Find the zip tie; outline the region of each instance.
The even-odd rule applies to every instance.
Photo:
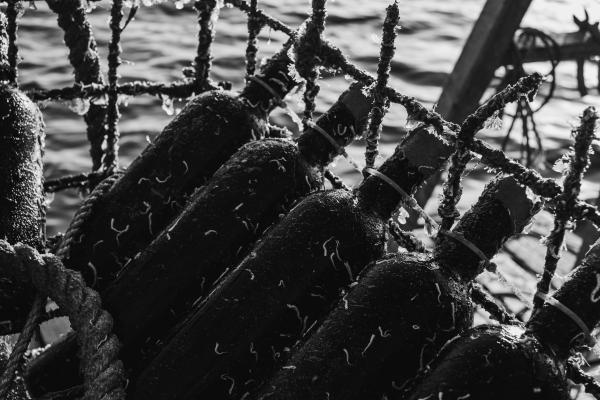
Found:
[[[590,330],[586,324],[575,312],[555,298],[547,295],[546,293],[536,293],[536,297],[540,298],[545,301],[545,303],[550,305],[561,311],[563,313],[574,322],[580,328],[586,339],[586,343],[591,347],[595,346],[596,342],[595,338],[591,334]]]
[[[286,108],[287,105],[279,93],[278,93],[266,82],[262,79],[255,76],[249,76],[248,79],[257,83],[266,90],[274,97],[277,102],[278,107]]]
[[[517,287],[498,269],[497,264],[490,260],[477,246],[462,235],[458,233],[445,230],[441,230],[438,232],[459,242],[465,246],[480,258],[486,271],[496,276],[501,283],[508,287],[511,292],[529,309],[532,308],[530,299]]]
[[[402,199],[405,203],[419,214],[425,220],[425,224],[430,226],[434,232],[439,232],[439,226],[419,205],[416,200],[405,191],[395,182],[387,176],[379,171],[373,168],[364,168],[365,172],[379,178],[390,185],[394,189],[401,195]]]
[[[510,289],[525,305],[528,309],[532,309],[530,302],[519,289],[509,282],[505,276],[497,269],[497,265],[490,260],[478,247],[463,236],[456,233],[440,229],[439,233],[454,239],[466,246],[482,260],[487,270],[497,275],[500,281],[507,285]],[[592,335],[590,330],[583,320],[572,310],[558,300],[544,293],[536,293],[535,296],[542,299],[548,304],[556,308],[563,313],[574,322],[581,330],[585,337],[586,343],[591,347],[595,347],[596,341]]]
[[[311,120],[306,121],[307,126],[315,130],[325,137],[336,150],[338,154],[343,156],[352,167],[357,171],[362,174],[362,170],[356,161],[353,160],[347,153],[344,147],[340,146],[334,138],[326,131]]]

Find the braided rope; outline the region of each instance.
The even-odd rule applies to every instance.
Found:
[[[118,357],[120,344],[116,336],[112,333],[113,321],[111,316],[101,308],[101,301],[98,293],[86,286],[80,273],[66,268],[57,256],[50,254],[41,254],[29,246],[20,244],[13,246],[0,239],[0,258],[3,262],[3,271],[18,277],[27,276],[43,297],[51,297],[68,315],[73,329],[78,333],[77,337],[80,348],[81,369],[84,380],[85,395],[82,400],[125,400],[125,390],[124,368]]]
[[[297,39],[297,32],[293,29],[284,23],[266,13],[262,10],[253,11],[251,6],[246,1],[242,0],[225,0],[226,3],[231,5],[239,9],[247,14],[254,13],[256,18],[260,19],[263,23],[271,28],[271,29],[282,32],[293,39]]]
[[[70,248],[75,239],[81,237],[81,229],[91,213],[94,205],[113,185],[123,174],[123,172],[119,171],[105,179],[93,190],[80,207],[73,218],[56,252],[56,255],[64,259],[69,257]]]
[[[95,171],[97,172],[84,173],[73,175],[64,176],[60,178],[51,180],[45,180],[44,185],[44,191],[47,193],[51,193],[70,188],[80,188],[88,186],[94,186],[101,181],[111,175],[104,171]]]
[[[316,108],[315,100],[321,88],[317,83],[320,76],[320,72],[319,68],[320,60],[319,54],[321,49],[322,41],[322,36],[325,26],[326,10],[325,6],[326,0],[312,0],[312,12],[311,17],[308,21],[304,35],[296,44],[296,50],[297,54],[296,63],[296,68],[301,77],[306,81],[303,99],[305,107],[303,113],[304,128],[306,129],[308,121],[310,121]]]
[[[110,171],[118,167],[118,143],[120,134],[118,127],[118,122],[120,117],[117,86],[118,82],[118,68],[121,64],[121,49],[120,42],[122,30],[121,23],[123,16],[123,0],[113,0],[111,11],[110,26],[112,34],[109,46],[108,65],[109,63],[108,78],[109,83],[108,94],[108,98],[107,119],[108,129],[106,137],[106,149],[103,162],[105,170]]]
[[[398,4],[395,0],[386,10],[386,17],[383,26],[383,34],[381,43],[380,56],[377,72],[377,80],[373,92],[374,100],[370,112],[370,123],[367,132],[366,140],[365,161],[366,167],[370,168],[374,167],[375,159],[379,153],[378,146],[382,128],[383,119],[389,108],[390,102],[386,95],[385,89],[388,83],[391,66],[391,62],[395,53],[396,28],[400,20]]]
[[[249,14],[247,23],[248,35],[247,45],[245,54],[246,60],[246,76],[248,77],[254,75],[256,69],[258,48],[257,45],[258,41],[257,38],[263,26],[261,19],[257,17],[257,6],[258,0],[251,0],[250,6],[251,10]]]
[[[38,295],[34,300],[32,307],[29,313],[24,327],[13,349],[6,365],[6,367],[0,378],[0,399],[6,399],[9,391],[11,388],[17,372],[20,368],[25,353],[36,329],[40,321],[45,304],[45,297]]]
[[[69,59],[74,71],[76,81],[86,84],[92,83],[105,84],[100,69],[100,63],[96,43],[91,26],[87,20],[85,10],[80,0],[45,0],[52,11],[57,14],[58,24],[64,31],[64,40],[69,50]],[[87,127],[87,137],[90,144],[90,154],[92,161],[92,170],[96,172],[101,166],[101,161],[103,153],[102,144],[107,133],[105,128],[106,106],[91,103],[84,117]]]
[[[7,26],[7,30],[9,42],[8,47],[9,73],[9,80],[13,85],[17,85],[18,73],[18,47],[16,43],[17,39],[17,32],[18,26],[17,22],[18,14],[18,8],[22,6],[18,0],[13,0],[8,2],[8,5],[6,10],[6,14],[8,22]]]
[[[563,192],[557,198],[557,204],[555,212],[554,226],[548,238],[544,270],[542,276],[537,285],[537,292],[534,298],[534,314],[538,312],[544,304],[545,298],[549,291],[551,281],[555,273],[565,237],[568,222],[572,218],[581,187],[581,180],[590,163],[589,152],[595,134],[598,115],[594,107],[588,107],[580,118],[581,124],[574,132],[575,136],[574,150],[570,153],[570,163],[568,172],[563,184]]]
[[[155,96],[165,95],[170,97],[183,98],[189,97],[195,93],[196,85],[193,81],[186,80],[184,81],[177,81],[169,83],[145,81],[137,81],[125,83],[118,85],[116,89],[117,93],[128,96],[138,96],[144,94]],[[94,98],[102,96],[108,93],[109,89],[109,85],[95,84],[81,84],[77,83],[72,86],[59,89],[42,90],[38,89],[25,90],[25,93],[35,102],[52,100],[59,101],[88,98]],[[206,82],[202,86],[202,91],[218,89],[218,87]]]
[[[521,79],[514,85],[509,86],[494,96],[466,119],[461,126],[455,141],[456,150],[451,159],[451,165],[448,172],[448,178],[443,188],[443,198],[438,209],[438,213],[442,218],[442,229],[449,230],[452,226],[456,218],[460,215],[456,207],[462,196],[462,189],[460,184],[462,175],[472,157],[468,146],[477,132],[482,128],[485,121],[498,111],[503,109],[507,103],[517,100],[524,95],[528,95],[531,99],[543,81],[542,74],[535,73]]]
[[[218,16],[219,11],[216,0],[197,0],[194,5],[198,15],[198,23],[199,27],[198,36],[198,44],[196,53],[196,57],[194,61],[195,73],[195,88],[198,92],[202,91],[204,85],[208,80],[212,60],[211,53],[211,46],[215,37],[215,31],[213,23],[214,16]]]

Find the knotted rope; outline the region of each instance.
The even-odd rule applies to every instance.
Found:
[[[99,294],[86,286],[80,273],[65,268],[57,256],[50,254],[41,254],[31,247],[20,244],[13,246],[0,239],[0,261],[4,272],[19,280],[28,279],[39,292],[39,296],[35,303],[23,335],[25,343],[29,332],[36,323],[36,319],[45,298],[50,297],[68,314],[72,327],[76,331],[80,350],[81,366],[85,389],[84,400],[124,400],[126,381],[122,363],[118,360],[119,342],[116,336],[112,333],[113,323],[112,317],[102,308]],[[0,382],[0,394],[5,392],[12,381],[11,376],[15,371],[14,363],[20,362],[20,357],[26,344],[19,344],[16,350],[18,358],[5,372]]]

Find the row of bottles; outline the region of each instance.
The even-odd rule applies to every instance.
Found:
[[[71,240],[64,262],[67,267],[80,270],[90,285],[101,291],[109,285],[127,264],[153,240],[184,208],[191,195],[207,181],[222,164],[243,145],[254,139],[264,138],[268,132],[267,116],[285,95],[300,82],[289,71],[293,70],[293,61],[289,46],[284,46],[262,69],[256,80],[250,81],[240,94],[219,90],[206,92],[192,99],[146,149],[131,164],[124,173],[100,199],[93,204],[89,215],[75,237]]]
[[[323,187],[323,168],[328,165],[344,146],[350,143],[363,129],[368,116],[369,102],[362,86],[355,84],[340,96],[338,101],[298,138],[297,143],[286,139],[264,139],[246,144],[221,166],[209,182],[196,191],[183,211],[150,244],[143,252],[125,267],[123,271],[102,293],[104,303],[116,322],[116,331],[123,344],[121,355],[132,373],[144,367],[150,342],[162,340],[173,325],[210,289],[212,284],[241,261],[256,240],[300,197]],[[57,388],[68,382],[66,371],[71,371],[76,378],[76,357],[66,356],[75,354],[76,342],[73,334],[42,356],[28,371],[29,382],[44,381],[52,385],[40,384],[45,390]],[[60,378],[53,375],[60,370]],[[36,371],[45,375],[39,378]],[[335,140],[335,146],[328,140]],[[326,138],[322,131],[331,138]]]
[[[306,197],[291,210],[280,222],[267,232],[246,258],[175,328],[160,352],[131,385],[133,398],[146,398],[152,396],[165,399],[196,398],[204,396],[222,397],[231,392],[242,396],[260,383],[260,377],[272,372],[282,358],[327,313],[343,288],[355,281],[357,275],[371,262],[384,255],[385,225],[403,196],[379,176],[369,176],[353,193],[342,189],[317,192]],[[413,193],[433,171],[438,170],[451,153],[452,147],[436,134],[419,127],[400,144],[393,155],[379,168],[379,172],[392,179],[407,193]],[[425,148],[438,155],[428,160],[420,156]],[[232,382],[221,377],[228,376],[237,383],[232,390]]]
[[[394,210],[445,164],[455,147],[424,125],[413,129],[385,162],[353,191],[342,189],[322,190],[324,168],[364,130],[372,101],[367,89],[354,83],[337,102],[297,139],[267,138],[269,113],[297,83],[289,47],[285,45],[238,94],[221,91],[208,92],[193,99],[94,205],[76,237],[71,237],[64,260],[67,267],[80,269],[90,285],[96,286],[115,321],[115,330],[123,343],[122,356],[130,375],[128,390],[131,399],[261,398],[296,399],[329,398],[402,398],[404,386],[431,361],[431,372],[419,381],[409,398],[521,398],[568,399],[565,362],[580,335],[581,324],[555,304],[562,304],[588,328],[599,322],[600,244],[593,248],[572,277],[525,326],[485,326],[472,329],[474,306],[470,299],[473,281],[486,265],[472,247],[479,249],[485,260],[493,257],[507,239],[521,231],[540,208],[524,187],[509,177],[493,179],[476,203],[450,232],[440,232],[432,253],[385,254],[386,224]],[[43,122],[38,108],[19,90],[3,84],[0,90],[0,188],[0,233],[11,242],[22,242],[43,248],[43,191],[42,178]],[[74,336],[70,334],[35,360],[27,369],[28,387],[34,395],[68,388],[79,384]],[[16,321],[27,306],[28,289],[13,285],[1,292],[0,317]]]
[[[468,330],[449,342],[430,367],[430,373],[416,380],[416,388],[406,397],[415,400],[430,397],[448,399],[504,399],[508,398],[525,399],[565,400],[571,398],[567,374],[569,359],[579,349],[587,349],[595,343],[591,330],[600,322],[600,242],[597,242],[588,252],[582,262],[570,275],[561,288],[552,295],[538,294],[543,306],[535,310],[527,323],[511,326],[485,325]],[[563,184],[566,197],[559,197],[560,204],[556,207],[566,210],[568,204],[574,205],[579,188],[581,177],[589,165],[588,153],[595,134],[598,115],[594,107],[589,107],[582,114],[580,127],[576,133],[574,149],[569,156],[571,166]],[[556,249],[549,248],[547,254],[554,258],[558,257]],[[569,212],[561,217],[570,218]],[[560,218],[557,211],[555,218]]]
[[[435,356],[444,343],[473,324],[473,308],[470,294],[472,281],[484,269],[481,259],[455,237],[443,236],[431,254],[403,253],[384,257],[368,267],[356,285],[326,318],[316,332],[295,352],[293,356],[264,389],[264,393],[279,399],[299,399],[326,398],[349,399],[380,398],[385,395],[393,399],[393,393]],[[480,249],[489,258],[493,257],[507,239],[520,232],[538,209],[529,197],[526,190],[510,177],[492,181],[472,208],[466,212],[452,232],[461,236]]]

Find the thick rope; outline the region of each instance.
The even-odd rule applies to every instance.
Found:
[[[50,254],[41,254],[29,246],[18,244],[13,247],[5,241],[0,240],[0,259],[3,263],[3,270],[19,279],[28,278],[43,298],[50,297],[68,314],[72,327],[76,331],[80,349],[81,366],[85,391],[84,400],[125,400],[125,384],[123,364],[118,360],[119,342],[117,338],[112,332],[113,323],[112,318],[107,312],[101,309],[101,301],[98,293],[86,286],[80,273],[64,267],[57,256]]]
[[[56,253],[57,256],[63,258],[67,258],[69,255],[71,244],[82,235],[81,229],[87,220],[92,211],[94,205],[113,185],[123,174],[122,172],[117,172],[104,180],[93,190],[80,207],[73,218],[64,236]]]
[[[35,331],[38,327],[45,304],[45,297],[37,295],[35,298],[24,327],[13,349],[6,365],[6,367],[0,378],[0,399],[4,399],[8,398],[8,394],[14,382],[16,375],[22,364],[23,358]]]
[[[90,25],[86,17],[86,13],[81,0],[46,0],[51,10],[58,15],[58,25],[64,30],[64,40],[69,50],[69,60],[74,69],[75,80],[84,84],[94,83],[99,84],[105,84],[100,69],[100,63],[95,39]],[[88,111],[84,114],[84,119],[87,125],[87,136],[90,143],[90,154],[92,161],[92,171],[100,169],[103,152],[102,145],[107,132],[105,128],[106,114],[106,106],[91,103]]]

